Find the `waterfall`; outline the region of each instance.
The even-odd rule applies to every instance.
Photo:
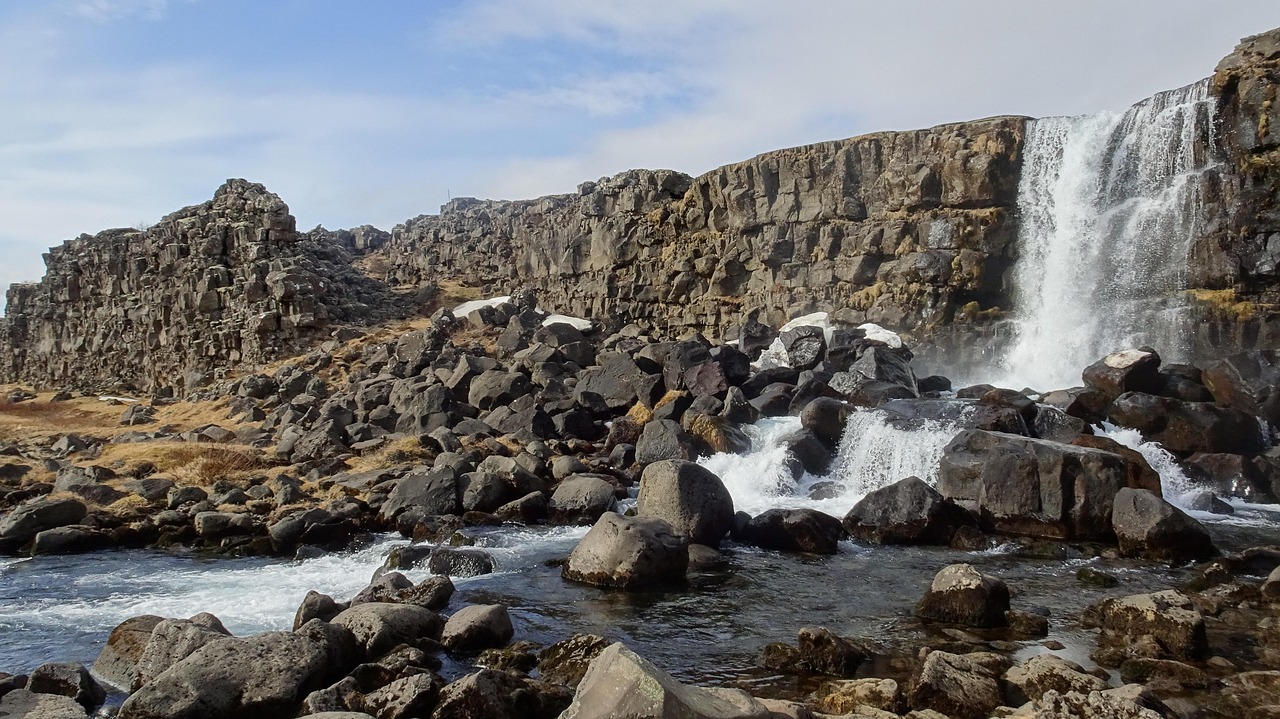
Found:
[[[754,515],[772,508],[811,508],[841,517],[868,493],[909,476],[917,476],[932,485],[936,483],[940,461],[944,448],[961,427],[947,420],[920,420],[911,428],[899,427],[888,413],[876,409],[853,412],[846,425],[837,453],[826,475],[796,474],[786,441],[801,426],[797,417],[766,418],[753,425],[742,427],[752,440],[752,449],[745,454],[717,453],[698,462],[720,477],[733,498],[735,509]]]
[[[1080,369],[1113,351],[1143,345],[1154,347],[1169,361],[1187,360],[1191,344],[1189,303],[1186,296],[1188,255],[1201,230],[1205,178],[1220,162],[1213,143],[1212,104],[1207,81],[1160,93],[1122,112],[1033,120],[1028,123],[1018,197],[1018,257],[1012,278],[1016,336],[1003,364],[1006,385],[1051,389],[1078,384]]]

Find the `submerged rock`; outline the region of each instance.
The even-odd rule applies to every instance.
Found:
[[[1132,643],[1147,635],[1155,638],[1162,648],[1174,657],[1196,659],[1206,656],[1209,651],[1204,619],[1188,597],[1174,589],[1159,592],[1107,599],[1089,608],[1083,616],[1083,625],[1101,628],[1119,642]]]

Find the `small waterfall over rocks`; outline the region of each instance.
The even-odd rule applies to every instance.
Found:
[[[1019,191],[1018,259],[1013,270],[1015,338],[1004,360],[1004,385],[1052,389],[1079,383],[1079,369],[1115,350],[1144,345],[1155,347],[1168,361],[1185,360],[1190,350],[1190,315],[1186,276],[1189,253],[1203,226],[1205,180],[1220,162],[1213,135],[1213,101],[1206,81],[1158,94],[1122,112],[1029,121]]]

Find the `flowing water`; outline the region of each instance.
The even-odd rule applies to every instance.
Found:
[[[1186,360],[1190,349],[1190,313],[1186,296],[1188,253],[1203,228],[1205,183],[1219,162],[1213,138],[1212,104],[1207,81],[1160,93],[1120,113],[1037,119],[1028,123],[1018,201],[1018,256],[1013,275],[1015,336],[1003,368],[1005,386],[1051,389],[1078,384],[1080,369],[1111,352],[1141,345],[1153,346],[1169,361]]]
[[[1186,570],[1077,556],[1055,559],[1022,556],[1009,545],[982,553],[928,547],[865,547],[846,541],[836,556],[797,556],[726,543],[727,569],[694,574],[687,589],[633,593],[605,591],[565,582],[551,560],[567,556],[586,528],[504,528],[474,530],[477,543],[495,555],[496,573],[457,581],[458,590],[448,612],[468,603],[502,603],[510,607],[518,638],[548,644],[578,632],[595,632],[629,644],[646,657],[685,680],[718,685],[738,685],[764,695],[797,697],[814,688],[755,666],[759,650],[770,641],[792,641],[800,627],[815,625],[892,644],[927,641],[927,630],[911,617],[911,608],[938,569],[954,562],[969,562],[1008,581],[1018,592],[1015,606],[1049,608],[1053,637],[1076,651],[1071,658],[1083,661],[1087,637],[1072,626],[1085,606],[1106,596],[1154,590],[1188,578]],[[385,536],[360,550],[302,561],[267,559],[214,559],[157,551],[115,551],[84,555],[0,560],[0,671],[27,671],[48,660],[92,662],[115,624],[139,613],[183,618],[205,610],[216,614],[235,635],[290,627],[296,607],[310,588],[347,599],[367,583],[388,552],[405,541]],[[810,507],[841,516],[868,492],[909,475],[935,481],[938,456],[957,428],[942,422],[927,422],[918,429],[898,429],[878,412],[858,412],[852,417],[830,474],[822,477],[792,475],[782,441],[799,426],[794,418],[764,420],[752,427],[753,449],[743,456],[717,455],[702,461],[723,477],[737,508],[755,513],[774,507]],[[1227,520],[1204,514],[1217,540],[1227,547],[1256,543],[1275,527],[1274,516],[1257,507]],[[1121,586],[1108,590],[1082,587],[1073,576],[1086,563],[1119,576]],[[446,677],[467,671],[466,665],[446,664]],[[1150,457],[1158,457],[1156,447],[1138,445]],[[406,572],[416,582],[427,575],[421,570]],[[817,500],[810,492],[826,488]],[[1133,440],[1117,431],[1117,440]]]

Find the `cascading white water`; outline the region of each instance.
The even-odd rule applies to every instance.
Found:
[[[1218,163],[1212,131],[1212,104],[1207,81],[1160,93],[1120,113],[1038,119],[1028,123],[1019,193],[1018,260],[1013,274],[1016,338],[1004,362],[1004,385],[1052,389],[1078,384],[1080,369],[1113,351],[1141,345],[1153,346],[1168,360],[1186,359],[1190,345],[1186,274],[1189,250],[1202,229],[1204,180]]]
[[[744,429],[752,439],[752,450],[742,455],[720,453],[698,461],[722,479],[734,500],[735,509],[755,515],[772,508],[811,508],[841,517],[867,493],[910,476],[916,476],[931,484],[935,483],[943,449],[959,430],[958,426],[942,421],[924,420],[919,429],[906,430],[894,426],[881,411],[858,411],[849,418],[837,454],[828,473],[822,477],[806,474],[798,478],[792,473],[789,453],[785,441],[788,436],[800,428],[800,420],[794,417],[765,419]]]

